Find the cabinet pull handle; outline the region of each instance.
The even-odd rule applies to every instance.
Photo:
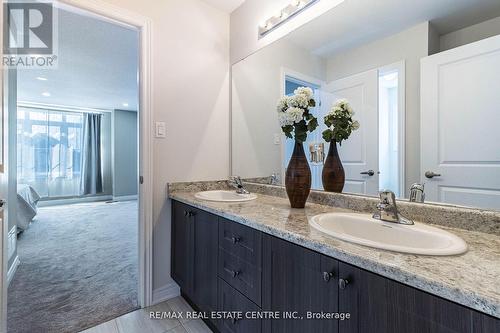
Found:
[[[227,272],[234,278],[241,274],[242,273],[238,270],[239,271],[234,271],[227,268],[225,268],[223,269]]]
[[[186,216],[187,217],[188,216],[188,212],[185,210],[183,212],[185,217]]]
[[[346,279],[339,279],[339,287],[341,290],[345,290],[347,286],[349,283],[350,282]]]
[[[234,237],[231,237],[231,240],[233,244],[238,244],[236,243],[240,242],[241,238],[236,236],[232,236]]]
[[[196,214],[196,212],[190,211],[189,210],[188,216],[191,217],[195,216]]]
[[[325,282],[329,282],[331,278],[333,278],[334,275],[333,272],[323,272],[323,278]]]

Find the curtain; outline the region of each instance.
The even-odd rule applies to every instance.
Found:
[[[89,113],[84,115],[83,128],[82,161],[80,191],[81,195],[95,195],[103,192],[102,162],[101,155],[101,124],[102,114],[95,114]]]

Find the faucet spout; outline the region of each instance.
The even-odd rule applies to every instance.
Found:
[[[392,191],[384,190],[379,193],[380,201],[377,205],[377,212],[373,213],[373,218],[384,221],[389,222],[402,224],[409,225],[413,225],[414,222],[402,216],[399,212],[397,206],[395,195]]]
[[[240,176],[231,176],[228,181],[228,184],[236,189],[236,192],[239,194],[250,194],[250,192],[243,187],[243,183]]]

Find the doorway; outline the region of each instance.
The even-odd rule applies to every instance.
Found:
[[[18,229],[19,214],[9,214],[16,225],[11,243],[19,247],[10,252],[9,291],[43,290],[47,292],[34,308],[42,310],[38,317],[27,302],[17,306],[12,302],[23,301],[19,293],[9,296],[9,331],[76,331],[94,325],[144,304],[144,291],[136,287],[144,285],[144,278],[138,273],[144,262],[139,263],[138,191],[139,149],[139,129],[143,110],[139,107],[138,62],[140,45],[138,28],[127,26],[135,34],[136,66],[131,75],[136,84],[133,94],[129,94],[130,98],[119,98],[119,104],[99,106],[99,102],[111,103],[111,98],[89,98],[93,95],[81,88],[87,80],[79,74],[76,80],[61,80],[56,75],[64,72],[64,54],[70,54],[67,59],[79,60],[75,55],[64,51],[64,45],[60,44],[60,67],[53,73],[34,72],[17,73],[16,113],[10,110],[11,120],[9,126],[17,140],[15,166],[11,171],[18,171],[15,207],[23,207],[17,211],[29,220]],[[59,9],[60,25],[66,20],[76,29],[77,15],[84,21],[94,20],[94,24],[116,25],[123,30],[125,26],[101,17],[65,6]],[[115,179],[121,175],[112,168],[131,164],[120,160],[134,154],[123,155],[123,151],[130,150],[134,143],[136,148],[132,172],[126,173],[132,181],[132,186],[113,186],[113,182],[125,183]],[[125,261],[133,256],[135,263],[126,263],[113,274],[119,278],[128,274],[135,277],[126,283],[134,295],[122,295],[124,283],[118,283],[113,287],[112,279],[101,277],[113,267],[107,263]],[[24,307],[30,309],[30,315],[24,317],[22,324],[11,326],[11,314]],[[130,128],[135,129],[135,135],[128,129],[129,139],[126,149],[122,146],[124,121],[135,119]],[[105,301],[104,294],[108,294],[108,301],[128,300],[129,305],[114,311]],[[97,303],[93,306],[91,297],[87,297],[86,307],[73,312],[78,306],[80,296],[93,294]],[[118,229],[126,235],[121,243],[111,237]],[[103,293],[93,293],[84,282],[90,281]],[[34,326],[27,321],[31,317],[39,323],[45,319],[47,326]],[[41,280],[45,268],[47,280],[36,288],[32,287]],[[23,274],[23,263],[36,273]],[[122,222],[117,226],[105,225],[106,220]],[[43,260],[36,260],[32,253],[43,253]],[[37,93],[40,100],[26,95],[27,91]],[[57,323],[59,311],[65,314],[60,319],[62,326]],[[85,153],[101,151],[88,158]],[[98,251],[114,253],[108,257]],[[37,215],[30,219],[33,209]],[[112,169],[111,176],[106,174],[108,169]],[[109,32],[108,28],[96,30]],[[16,237],[20,228],[22,236]],[[126,221],[134,216],[134,222]],[[119,248],[126,243],[127,249]],[[81,318],[87,311],[88,317]],[[91,184],[86,189],[84,183]],[[76,61],[81,66],[85,63]]]

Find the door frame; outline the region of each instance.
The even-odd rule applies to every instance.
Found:
[[[144,180],[139,187],[138,232],[139,237],[138,256],[139,269],[138,290],[138,297],[140,306],[145,307],[152,304],[153,284],[153,182],[152,111],[152,93],[153,89],[151,45],[152,23],[151,19],[123,8],[98,0],[60,0],[53,3],[58,7],[70,6],[112,21],[113,23],[135,27],[139,33],[139,116],[139,174]],[[7,292],[6,269],[7,262],[0,260],[1,264],[0,271],[1,275],[0,306],[0,332],[6,332],[6,319],[7,307],[6,296]],[[2,252],[2,260],[6,255],[5,245],[7,236],[2,227],[0,244]],[[3,9],[0,5],[0,17],[3,17]]]

